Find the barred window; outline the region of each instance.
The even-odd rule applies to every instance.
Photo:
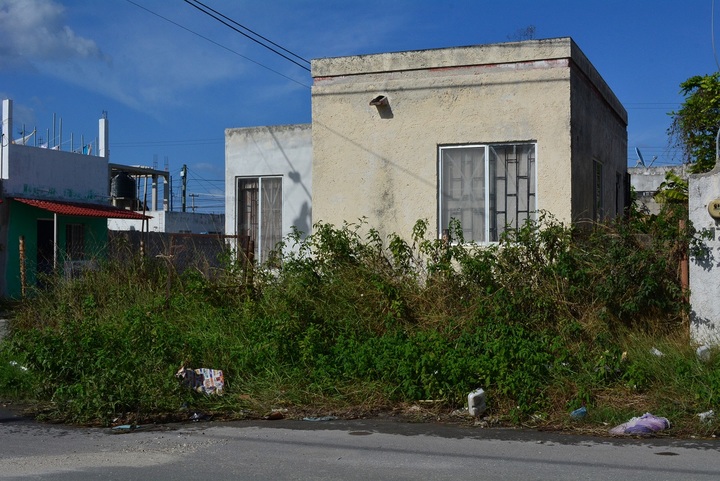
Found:
[[[521,226],[526,220],[535,218],[536,202],[535,177],[536,165],[535,158],[536,144],[532,143],[517,144],[487,144],[452,146],[440,146],[439,154],[439,235],[448,228],[452,219],[460,221],[465,241],[486,242],[498,241],[505,229]]]
[[[263,177],[237,178],[237,235],[245,238],[252,242],[255,247],[256,258],[260,261],[266,260],[268,255],[282,239],[282,177],[276,176]]]

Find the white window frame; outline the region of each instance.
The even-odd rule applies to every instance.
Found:
[[[443,178],[445,170],[443,152],[455,149],[478,149],[483,151],[483,200],[478,209],[483,209],[483,239],[465,238],[466,242],[486,243],[497,242],[501,232],[505,230],[505,226],[495,226],[496,232],[492,232],[492,226],[497,223],[497,216],[502,215],[508,217],[508,212],[498,212],[498,199],[491,196],[490,177],[493,173],[491,166],[491,149],[501,147],[524,146],[532,146],[532,155],[528,160],[528,171],[526,176],[515,176],[515,183],[518,177],[527,178],[527,192],[528,202],[527,211],[520,211],[516,202],[515,216],[510,223],[515,228],[519,227],[517,215],[521,212],[526,212],[527,218],[535,219],[538,206],[537,181],[537,141],[520,141],[516,142],[479,143],[467,144],[438,145],[438,190],[437,194],[438,216],[438,238],[442,238],[446,234],[452,217],[448,213],[443,190],[447,180]],[[490,214],[494,214],[496,218],[494,223]],[[495,182],[502,177],[496,177]],[[493,189],[497,190],[497,183]],[[469,230],[463,227],[464,232]]]

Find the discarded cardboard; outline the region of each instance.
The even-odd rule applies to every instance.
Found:
[[[187,387],[195,391],[207,394],[213,394],[222,395],[224,387],[224,378],[223,371],[219,370],[204,368],[194,369],[190,369],[183,366],[178,371],[175,376]]]

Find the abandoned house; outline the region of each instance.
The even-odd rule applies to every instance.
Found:
[[[578,222],[616,216],[622,213],[630,195],[627,174],[627,113],[604,80],[570,37],[463,47],[316,59],[312,61],[312,220],[339,225],[363,218],[384,236],[393,232],[408,237],[417,219],[427,219],[440,236],[454,218],[461,222],[465,241],[496,242],[504,230],[534,218],[538,210],[547,211],[563,222]]]

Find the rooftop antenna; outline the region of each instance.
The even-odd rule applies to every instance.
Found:
[[[637,157],[636,167],[639,165],[645,167],[645,163],[642,155],[639,149],[639,148],[636,147],[635,150]]]
[[[643,167],[651,167],[657,158],[657,156],[653,156],[653,157],[650,162],[650,164],[646,166],[644,159],[639,149],[636,146],[635,150],[637,155],[637,160],[636,167],[639,165]]]

